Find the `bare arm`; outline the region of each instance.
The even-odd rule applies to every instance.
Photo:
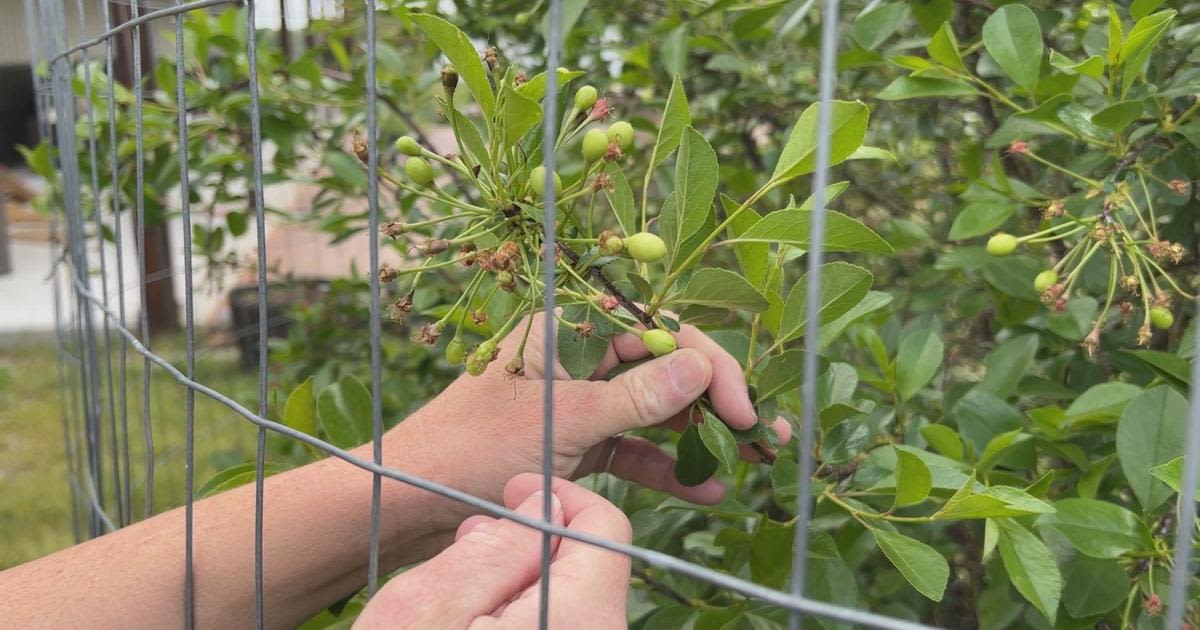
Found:
[[[660,425],[682,428],[689,404],[707,390],[720,414],[732,427],[747,428],[756,421],[737,362],[693,328],[679,333],[682,350],[645,363],[610,381],[563,381],[556,386],[555,474],[572,479],[605,467],[613,447],[611,473],[700,503],[716,503],[725,492],[717,479],[691,488],[678,485],[671,472],[673,460],[648,441],[625,437],[612,444],[608,437],[631,429]],[[183,626],[184,514],[179,508],[0,574],[0,619],[14,627],[165,628]],[[331,457],[265,480],[264,561],[265,624],[269,627],[292,627],[364,585],[366,575],[372,474]],[[531,338],[526,354],[529,380],[512,380],[502,369],[515,344],[510,338],[486,373],[478,377],[464,376],[384,437],[384,464],[501,503],[505,482],[519,473],[541,471],[541,385],[537,371],[539,342]],[[254,487],[246,486],[195,503],[194,557],[197,627],[252,627],[254,618]],[[452,541],[458,525],[471,512],[462,505],[388,479],[383,485],[381,570],[385,572],[432,556]],[[597,376],[621,362],[644,358],[646,352],[635,336],[617,337]],[[774,427],[786,441],[787,425],[780,420]],[[370,445],[356,451],[370,459]]]

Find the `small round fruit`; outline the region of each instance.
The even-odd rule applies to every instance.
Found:
[[[405,171],[408,177],[416,184],[420,186],[427,186],[434,180],[434,171],[427,161],[419,157],[409,157],[405,163]]]
[[[591,129],[585,134],[581,144],[581,149],[582,155],[585,161],[590,163],[600,159],[607,153],[610,141],[604,132],[599,129]]]
[[[669,331],[661,329],[653,329],[643,333],[642,340],[644,344],[654,356],[663,356],[675,350],[677,346],[675,338]]]
[[[453,365],[458,365],[464,362],[466,354],[466,349],[465,345],[459,337],[454,337],[448,344],[445,350],[445,357],[448,362]]]
[[[466,370],[471,376],[479,376],[485,372],[489,362],[481,359],[474,354],[473,354],[465,360]]]
[[[530,184],[534,194],[540,197],[545,196],[545,167],[539,166],[530,171]],[[562,187],[561,177],[555,172],[553,179],[555,193],[560,192]]]
[[[403,136],[396,140],[395,146],[396,150],[408,156],[416,156],[420,154],[421,148],[418,142],[410,136]]]
[[[1150,317],[1151,323],[1154,328],[1162,330],[1169,329],[1174,323],[1175,318],[1172,313],[1168,308],[1161,306],[1153,306],[1150,310]]]
[[[623,250],[625,245],[623,239],[614,235],[609,237],[599,244],[600,251],[606,255],[613,256],[620,254]]]
[[[629,236],[624,245],[635,260],[645,263],[653,263],[663,258],[666,253],[666,244],[659,236],[648,232],[642,232]]]
[[[1018,244],[1017,238],[1010,234],[1001,232],[994,235],[988,240],[986,247],[987,252],[994,256],[1005,256],[1014,252]]]
[[[579,88],[575,94],[574,99],[575,106],[578,110],[583,111],[590,110],[597,100],[598,96],[598,91],[594,86],[586,85]]]
[[[1034,282],[1034,289],[1040,293],[1044,292],[1058,282],[1058,274],[1053,270],[1045,270],[1036,275]]]
[[[617,121],[610,126],[607,132],[607,136],[610,141],[616,140],[623,151],[627,151],[633,147],[634,139],[634,130],[631,124],[625,121]]]

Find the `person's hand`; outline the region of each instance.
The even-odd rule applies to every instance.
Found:
[[[725,488],[717,478],[689,488],[679,483],[673,474],[674,459],[648,440],[618,435],[633,429],[660,426],[682,431],[687,425],[690,405],[707,390],[716,413],[734,429],[748,429],[758,422],[739,363],[711,339],[692,326],[685,326],[676,334],[679,350],[636,366],[610,380],[600,380],[621,363],[646,359],[650,353],[635,334],[616,335],[591,380],[574,381],[557,363],[554,373],[554,474],[571,480],[599,470],[696,503],[713,504],[724,498]],[[516,352],[526,324],[519,324],[500,346],[499,355],[481,376],[464,375],[400,426],[419,434],[405,441],[396,439],[398,450],[417,442],[436,452],[452,454],[454,467],[447,482],[472,494],[495,500],[501,492],[498,481],[522,473],[542,470],[543,326],[541,313],[536,316],[524,353],[524,378],[506,373],[505,366]],[[790,439],[790,426],[780,418],[771,424],[783,443]],[[743,447],[743,458],[759,461],[753,450]]]
[[[538,626],[542,532],[509,521],[478,515],[467,518],[459,527],[454,544],[430,560],[392,579],[372,598],[355,623],[356,630],[420,628],[525,629]],[[553,557],[550,567],[549,611],[551,628],[624,628],[630,564],[628,557],[569,539],[552,538]],[[599,496],[563,479],[553,480],[554,524],[625,544],[631,540],[630,522],[620,510]],[[525,516],[543,519],[542,478],[528,473],[512,479],[504,489],[504,504]]]

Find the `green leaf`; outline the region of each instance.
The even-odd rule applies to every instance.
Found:
[[[195,495],[196,499],[200,499],[215,495],[230,489],[256,481],[256,462],[248,462],[229,467],[217,473],[196,490]],[[276,462],[264,462],[263,472],[264,478],[291,469],[288,465]]]
[[[1175,492],[1179,492],[1182,486],[1184,462],[1184,457],[1177,457],[1166,463],[1152,467],[1149,471],[1151,475],[1165,483]]]
[[[1114,132],[1119,133],[1140,117],[1143,111],[1143,107],[1140,101],[1121,101],[1105,108],[1092,116],[1092,122],[1096,125]]]
[[[1019,4],[1010,4],[999,8],[987,18],[982,30],[983,41],[987,51],[1005,73],[1020,86],[1032,91],[1038,82],[1043,52],[1043,44],[1041,31],[1036,15],[1029,8]]]
[[[817,134],[818,104],[812,104],[802,112],[783,149],[771,179],[777,184],[811,172],[815,169],[815,154]],[[864,140],[869,118],[869,109],[862,102],[833,101],[830,131],[830,166],[842,162],[861,146]]]
[[[959,49],[957,39],[949,23],[943,23],[933,35],[927,47],[929,57],[944,66],[960,71],[966,71]]]
[[[930,424],[921,427],[919,431],[929,444],[941,454],[957,461],[962,461],[964,457],[962,440],[954,430],[946,425]]]
[[[669,206],[664,204],[660,217],[661,225],[660,232],[668,246],[669,260],[676,261],[685,241],[703,227],[711,211],[719,177],[719,171],[716,154],[703,136],[690,127],[686,127],[680,144],[675,173],[675,203]]]
[[[413,13],[409,16],[425,33],[448,59],[473,95],[486,117],[490,118],[495,115],[496,101],[486,71],[479,54],[469,38],[454,25],[442,18],[431,14]]]
[[[681,435],[676,449],[677,461],[674,467],[674,473],[676,478],[682,485],[689,486],[699,485],[709,478],[717,471],[719,464],[717,457],[711,452],[703,441],[698,428],[697,424],[690,424]]]
[[[505,85],[502,90],[504,143],[502,149],[506,151],[517,143],[532,129],[541,121],[542,109],[540,104]]]
[[[1023,416],[1019,411],[990,393],[977,386],[968,391],[950,410],[950,416],[956,422],[961,434],[977,453],[981,453],[990,440],[998,434],[1024,427]]]
[[[749,565],[751,578],[754,582],[773,588],[781,588],[786,584],[791,572],[791,560],[794,543],[794,526],[774,523],[764,516],[752,539],[749,550]]]
[[[807,249],[809,245],[812,211],[799,209],[786,209],[767,214],[742,235],[726,243],[768,243],[775,242]],[[860,222],[846,215],[826,209],[826,224],[825,247],[826,251],[848,251],[890,254],[894,251],[890,245],[872,230]]]
[[[556,345],[559,361],[572,379],[583,380],[591,378],[609,348],[615,327],[611,321],[586,305],[575,304],[566,307],[563,311],[563,317],[568,321],[578,323],[591,323],[594,328],[590,336],[584,337],[570,327],[563,325],[558,326]]]
[[[734,252],[744,276],[755,287],[765,288],[770,256],[770,245],[766,243],[734,243]],[[752,207],[747,207],[741,212],[735,215],[728,228],[731,237],[736,238],[744,234],[762,218]],[[722,193],[721,202],[727,216],[731,216],[739,206],[737,202]]]
[[[896,370],[897,390],[903,400],[908,400],[930,381],[939,371],[944,356],[944,345],[939,335],[933,329],[920,329],[909,332],[900,342],[896,360]]]
[[[935,520],[957,520],[1023,516],[1055,512],[1053,506],[1017,488],[1009,486],[997,486],[987,487],[977,492],[972,489],[976,484],[974,475],[931,517]]]
[[[765,296],[747,282],[741,275],[729,270],[715,267],[699,269],[691,278],[680,296],[671,301],[677,304],[693,304],[715,308],[734,310],[745,310],[756,313],[765,311],[769,305]]]
[[[226,216],[226,223],[230,233],[233,236],[241,236],[246,232],[248,225],[248,221],[246,213],[238,211],[231,211]]]
[[[1000,532],[998,544],[1003,563],[1012,583],[1021,594],[1041,612],[1052,624],[1055,620],[1062,586],[1061,576],[1053,555],[1039,538],[1015,521],[1003,519],[998,521]]]
[[[1129,577],[1120,563],[1114,560],[1099,559],[1081,555],[1075,557],[1067,567],[1062,595],[1062,604],[1073,619],[1081,619],[1105,613],[1115,608],[1124,601],[1129,589]]]
[[[688,36],[686,23],[671,31],[662,41],[662,53],[660,57],[664,69],[668,75],[675,76],[684,74],[687,70]]]
[[[847,157],[847,161],[858,160],[879,160],[888,162],[897,163],[898,161],[895,155],[889,151],[878,147],[863,145],[854,151],[851,155]],[[848,187],[848,182],[841,182],[842,190],[837,191],[838,194]],[[831,189],[839,184],[835,184],[830,186]],[[827,197],[828,201],[832,201],[832,197]]]
[[[714,454],[724,468],[726,472],[732,474],[740,458],[737,442],[726,424],[719,418],[705,409],[703,422],[699,424],[699,434],[702,441],[710,453]]]
[[[1142,72],[1152,52],[1177,15],[1174,10],[1164,10],[1139,19],[1125,38],[1120,50],[1116,64],[1123,65],[1121,97],[1123,97]]]
[[[1077,62],[1057,52],[1052,50],[1050,54],[1050,64],[1056,68],[1070,74],[1080,74],[1091,77],[1095,79],[1099,79],[1103,76],[1105,65],[1104,59],[1098,55],[1093,55],[1082,61]]]
[[[1148,15],[1157,8],[1163,4],[1165,0],[1135,0],[1130,4],[1129,11],[1132,19],[1139,20]]]
[[[853,38],[863,49],[874,50],[896,32],[901,25],[909,17],[909,9],[907,3],[903,2],[882,3],[855,18],[852,33]]]
[[[979,474],[986,474],[999,460],[1002,455],[1010,448],[1031,438],[1030,435],[1019,430],[1013,430],[996,435],[988,443],[979,458],[976,468]]]
[[[1113,421],[1118,420],[1127,403],[1142,392],[1142,388],[1132,384],[1120,382],[1106,382],[1093,386],[1073,400],[1066,410],[1063,422],[1063,426],[1076,426]]]
[[[990,352],[985,359],[987,371],[978,388],[1001,398],[1006,398],[1016,393],[1021,378],[1028,373],[1039,346],[1039,338],[1035,333],[1012,338],[1002,343]]]
[[[888,306],[893,299],[891,294],[878,291],[868,291],[867,295],[849,311],[829,322],[823,324],[820,330],[820,345],[823,349],[835,340],[852,324],[872,313]]]
[[[932,480],[930,470],[920,458],[906,450],[896,448],[897,463],[895,472],[896,482],[896,490],[893,507],[903,507],[917,504],[923,501],[929,494],[932,487]]]
[[[821,266],[820,324],[834,319],[845,313],[864,298],[873,280],[872,274],[864,268],[844,262],[832,262]],[[784,304],[778,339],[784,341],[796,338],[803,334],[807,324],[806,299],[808,276],[807,272],[793,286]]]
[[[322,161],[332,172],[334,178],[350,189],[357,190],[365,190],[367,186],[367,178],[365,168],[356,158],[345,152],[338,149],[330,148],[324,151],[322,155]]]
[[[948,78],[917,76],[903,76],[895,79],[881,91],[877,94],[877,98],[888,101],[896,101],[921,98],[954,97],[972,97],[977,94],[976,89],[964,80]]]
[[[317,435],[317,423],[315,411],[315,402],[313,390],[313,377],[309,377],[303,382],[291,391],[286,401],[282,420],[285,425],[309,435]]]
[[[960,240],[972,238],[993,232],[1010,218],[1019,206],[1010,202],[989,200],[970,203],[963,207],[956,216],[947,237],[953,240]]]
[[[613,185],[610,189],[605,189],[605,195],[624,234],[628,236],[641,231],[638,219],[638,212],[631,187],[620,165],[615,162],[610,162],[605,167],[605,171]]]
[[[1171,493],[1170,489],[1149,472],[1152,467],[1166,463],[1183,454],[1187,411],[1187,400],[1178,392],[1168,386],[1157,386],[1144,392],[1127,404],[1118,423],[1116,438],[1117,455],[1130,487],[1145,511],[1152,511],[1164,502]]]
[[[1137,517],[1127,509],[1112,503],[1092,499],[1078,498],[1068,498],[1054,502],[1056,512],[1040,516],[1037,520],[1038,528],[1051,528],[1061,534],[1078,550],[1085,555],[1100,558],[1115,558],[1140,547],[1140,525]]]
[[[1188,392],[1190,378],[1190,366],[1188,360],[1176,355],[1158,351],[1148,350],[1123,351],[1136,359],[1169,384],[1183,392]]]
[[[776,355],[771,355],[764,363],[756,382],[757,400],[761,403],[781,394],[795,390],[802,379],[802,370],[804,351],[800,349],[790,349]]]
[[[453,113],[458,129],[458,136],[469,154],[486,171],[490,171],[492,167],[491,157],[483,137],[475,123],[454,108]],[[468,156],[462,156],[465,162]]]
[[[680,77],[676,74],[669,94],[649,165],[647,176],[660,164],[673,153],[680,143],[683,134],[684,128],[690,125],[691,117],[683,86]]]
[[[926,597],[936,602],[941,602],[949,577],[949,567],[945,558],[934,548],[924,543],[896,532],[880,528],[872,528],[871,532],[883,553],[917,591]]]
[[[345,375],[335,383],[322,390],[318,398],[318,411],[321,427],[331,443],[341,448],[350,448],[366,442],[372,438],[371,395],[367,389],[358,379],[351,375]]]
[[[546,89],[546,85],[547,77],[545,72],[541,72],[532,77],[528,82],[516,87],[516,91],[529,99],[540,102],[544,97]],[[563,68],[559,68],[557,74],[557,86],[560,92],[574,79],[584,75],[585,73],[581,71],[571,71]]]

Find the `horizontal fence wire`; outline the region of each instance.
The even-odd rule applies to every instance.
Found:
[[[44,59],[50,67],[49,79],[35,72],[40,134],[58,146],[63,177],[62,208],[51,215],[53,233],[64,227],[68,290],[61,290],[57,257],[54,252],[55,345],[64,404],[61,416],[76,538],[81,539],[79,507],[84,507],[91,537],[132,522],[126,391],[126,359],[128,347],[143,357],[143,429],[146,442],[145,515],[152,514],[154,461],[149,393],[151,366],[158,367],[186,389],[184,611],[186,627],[194,625],[195,605],[192,579],[194,478],[194,396],[198,393],[228,408],[258,428],[255,474],[255,626],[264,627],[263,563],[264,467],[267,430],[289,438],[373,474],[368,591],[374,593],[379,576],[380,495],[383,477],[462,503],[543,533],[539,620],[541,628],[548,627],[550,536],[560,536],[595,546],[789,610],[792,629],[801,627],[804,614],[872,628],[916,629],[933,627],[804,597],[808,530],[812,512],[811,470],[814,444],[815,352],[806,352],[802,383],[804,410],[798,443],[800,484],[791,592],[776,590],[654,550],[601,538],[552,524],[550,507],[553,425],[552,364],[544,370],[543,437],[544,517],[528,517],[485,499],[382,464],[382,429],[378,217],[375,1],[365,0],[367,118],[371,291],[372,459],[362,458],[321,439],[267,419],[268,332],[265,217],[255,0],[246,0],[252,147],[258,266],[258,413],[195,379],[195,343],[188,194],[187,121],[185,102],[182,21],[186,12],[239,3],[235,0],[197,0],[140,14],[138,0],[130,1],[131,18],[114,26],[107,2],[103,2],[104,32],[65,49],[62,0],[26,1],[33,65]],[[92,292],[75,135],[75,96],[70,87],[71,56],[104,43],[112,175],[118,174],[116,118],[113,94],[113,38],[131,30],[134,64],[136,187],[136,248],[142,304],[140,334],[127,327],[121,242],[121,195],[110,195],[115,229],[118,306],[109,303],[107,262],[103,258],[103,230],[99,229],[101,293]],[[187,347],[184,371],[150,349],[147,316],[144,226],[142,25],[175,16],[176,68],[185,269]],[[830,112],[834,90],[838,0],[825,0],[822,15],[821,59],[814,196],[814,237],[808,253],[810,311],[818,304],[829,155]],[[1193,363],[1188,432],[1167,626],[1171,630],[1181,628],[1191,564],[1190,539],[1195,512],[1195,469],[1200,455],[1200,362]],[[110,458],[116,519],[110,517],[104,504],[103,430],[104,399],[94,314],[101,316],[108,387]],[[89,156],[93,165],[93,216],[99,228],[103,203],[99,191],[89,53],[84,56]],[[553,150],[557,97],[556,72],[547,73],[543,159],[548,181],[554,174]],[[546,181],[544,270],[546,287],[554,286],[554,185]],[[546,55],[549,69],[558,67],[561,41],[561,0],[550,0]],[[119,373],[115,384],[111,364],[110,331],[119,335]],[[810,312],[806,348],[816,348],[818,318]],[[547,318],[546,362],[553,361],[553,318]],[[553,291],[546,291],[544,308],[551,313],[555,307]],[[40,13],[41,42],[32,26],[34,15]],[[62,298],[68,297],[70,317],[64,317]],[[1200,357],[1200,334],[1195,341]]]

